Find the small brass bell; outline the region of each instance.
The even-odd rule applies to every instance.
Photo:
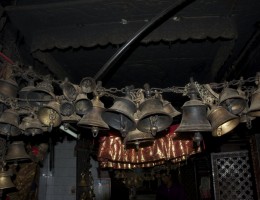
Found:
[[[5,79],[0,79],[0,94],[6,97],[16,98],[15,97],[17,96],[18,86],[18,85],[15,80],[8,78],[10,79],[3,80]]]
[[[212,106],[210,113],[208,114],[208,118],[211,124],[212,128],[212,135],[216,137],[219,136],[221,136],[229,132],[235,128],[240,122],[240,120],[238,116],[234,115],[221,106]]]
[[[74,103],[75,107],[75,112],[79,115],[83,115],[87,113],[92,107],[92,103],[88,98],[86,94],[81,93],[81,94],[78,95]]]
[[[2,167],[1,166],[0,175],[0,188],[1,190],[10,188],[14,188],[15,186],[12,181],[11,178],[12,174],[9,170],[7,171]]]
[[[2,114],[0,118],[0,134],[5,135],[16,136],[20,134],[19,126],[18,121],[19,123],[19,116],[17,112],[11,109],[6,109]]]
[[[98,96],[96,96],[92,101],[93,106],[92,106],[91,110],[87,112],[77,124],[79,126],[84,128],[88,128],[92,130],[93,136],[97,136],[99,130],[108,130],[109,128],[109,126],[105,123],[101,117],[101,114],[104,110],[104,104],[100,101]]]
[[[30,156],[27,153],[25,149],[25,146],[23,141],[15,141],[10,144],[9,144],[7,153],[5,158],[7,162],[26,161],[27,161],[31,160]]]
[[[137,129],[136,129],[133,131],[128,132],[128,133],[124,139],[124,144],[127,145],[136,145],[134,146],[138,149],[140,146],[141,145],[152,145],[154,140],[154,138],[151,134],[151,133],[142,132]]]
[[[47,105],[40,107],[39,111],[38,112],[38,118],[43,125],[51,127],[56,127],[60,125],[62,120],[62,118],[60,114],[60,105],[59,103],[55,101],[52,101],[47,104]]]
[[[94,79],[90,77],[86,77],[82,79],[80,83],[80,87],[82,91],[82,92],[86,93],[90,93],[93,92],[96,87],[96,83]]]
[[[257,90],[253,92],[251,99],[251,104],[248,110],[248,115],[252,117],[260,117],[260,82]]]
[[[34,136],[35,135],[42,134],[42,133],[47,131],[47,127],[45,126],[44,128],[43,126],[37,117],[38,116],[32,116],[34,117],[28,116],[26,117],[24,117],[20,125],[19,126],[20,129],[24,131],[22,132],[26,135],[30,135]]]
[[[51,101],[55,99],[55,97],[54,92],[53,94],[54,89],[51,83],[46,80],[45,80],[41,82],[33,89],[31,90],[27,93],[27,99],[28,103],[32,106],[39,107],[43,106],[47,104]]]
[[[61,86],[63,93],[63,94],[68,101],[74,101],[79,93],[80,91],[80,87],[77,85],[71,83],[66,80],[61,84]]]
[[[30,105],[27,100],[27,96],[29,92],[35,89],[35,86],[29,85],[25,87],[24,87],[19,91],[18,96],[19,94],[19,99],[18,103],[21,108],[25,108],[30,106]]]
[[[236,115],[240,113],[245,109],[246,105],[246,100],[245,95],[242,94],[242,90],[240,93],[239,90],[234,89],[230,88],[224,88],[219,97],[220,98],[219,103],[219,105],[224,107],[225,108],[230,112]]]
[[[134,130],[136,126],[134,119],[134,113],[135,113],[137,109],[135,104],[130,98],[124,97],[126,98],[120,97],[116,99],[115,100],[113,106],[102,113],[102,119],[110,126],[121,132],[126,132]]]
[[[175,109],[169,101],[163,100],[163,110],[173,118],[181,114],[180,112]]]
[[[75,111],[75,109],[74,104],[68,101],[62,101],[60,105],[60,113],[64,116],[68,116],[72,115]]]
[[[89,185],[86,180],[86,174],[85,173],[81,173],[81,178],[79,184],[78,182],[78,186],[83,187],[88,187]]]

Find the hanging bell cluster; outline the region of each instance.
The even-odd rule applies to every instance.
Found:
[[[149,85],[145,84],[143,89],[135,89],[127,87],[121,90],[116,90],[103,88],[100,82],[96,84],[95,79],[88,77],[83,78],[79,85],[73,84],[67,78],[63,81],[57,81],[53,80],[48,76],[44,77],[36,76],[32,69],[25,70],[22,77],[20,72],[15,74],[16,68],[11,67],[13,71],[12,76],[6,77],[0,79],[0,134],[4,136],[8,136],[14,137],[22,134],[26,136],[35,136],[59,127],[72,123],[78,126],[91,130],[94,137],[101,131],[106,131],[110,129],[114,129],[120,132],[126,144],[135,144],[138,146],[145,141],[150,141],[156,135],[169,127],[172,123],[175,117],[182,114],[182,118],[179,126],[176,131],[179,137],[186,136],[194,139],[196,143],[200,140],[200,133],[207,132],[211,132],[213,136],[221,136],[230,132],[240,123],[246,123],[249,128],[253,119],[260,116],[260,73],[255,77],[255,81],[258,86],[255,90],[250,90],[242,91],[243,79],[232,86],[238,85],[238,89],[226,84],[219,93],[215,98],[214,102],[204,100],[208,98],[207,93],[203,94],[198,89],[196,84],[192,81],[187,85],[184,90],[181,88],[178,93],[189,96],[190,100],[183,104],[181,112],[177,111],[170,102],[162,98],[163,89],[150,89]],[[113,104],[107,109],[101,99],[103,97],[113,97]],[[21,81],[22,85],[17,83],[17,80]],[[168,89],[167,92],[176,92]],[[116,92],[121,92],[121,95],[117,95]]]

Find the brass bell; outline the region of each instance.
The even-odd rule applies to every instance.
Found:
[[[180,125],[176,130],[175,132],[177,133],[180,132],[210,132],[212,129],[210,124],[207,118],[207,109],[206,105],[201,102],[200,100],[196,99],[192,99],[184,103],[184,105],[182,107],[183,112],[182,113],[182,119]]]
[[[23,132],[26,135],[30,135],[34,136],[35,135],[42,134],[42,133],[47,131],[47,127],[43,127],[43,125],[36,116],[30,117],[32,116],[26,116],[28,117],[24,117],[19,127]]]
[[[152,145],[154,138],[151,134],[151,133],[142,132],[137,129],[136,129],[133,131],[128,132],[125,138],[124,139],[124,144],[127,145],[136,145],[134,146],[138,149],[142,143],[143,146],[144,145]]]
[[[11,178],[12,174],[10,170],[8,170],[8,171],[3,168],[5,167],[1,167],[0,174],[0,188],[1,190],[10,188],[14,188],[15,186],[12,181]]]
[[[62,101],[60,105],[60,113],[64,116],[68,116],[72,115],[75,111],[75,109],[74,104],[68,101]]]
[[[251,104],[248,110],[248,115],[252,117],[260,117],[260,82],[257,90],[253,92],[251,99]]]
[[[220,106],[212,106],[211,110],[208,115],[208,118],[211,124],[212,128],[212,135],[215,136],[221,136],[229,132],[235,128],[240,122],[240,120],[238,116],[234,115],[226,110],[224,107]]]
[[[86,93],[90,93],[93,92],[96,87],[96,83],[94,79],[90,77],[86,77],[82,79],[80,83],[80,87],[82,91],[82,92]]]
[[[115,100],[113,106],[106,110],[102,113],[102,119],[110,126],[121,132],[126,132],[134,130],[136,126],[134,119],[134,113],[135,113],[137,109],[135,104],[130,98],[126,97],[124,98],[120,97],[116,99]]]
[[[92,103],[88,98],[86,94],[81,93],[81,94],[78,95],[74,103],[75,107],[75,112],[79,115],[83,115],[87,113],[92,107]]]
[[[62,120],[62,118],[60,114],[60,104],[56,101],[51,101],[46,105],[39,108],[38,114],[38,118],[43,125],[51,127],[56,127],[60,125]]]
[[[6,156],[5,158],[7,162],[26,161],[27,161],[31,160],[30,156],[27,153],[25,149],[25,146],[23,141],[15,141],[10,144],[9,144]]]
[[[80,87],[77,85],[71,83],[66,80],[61,84],[61,86],[63,93],[63,94],[68,101],[74,101],[78,95],[80,91]]]
[[[92,106],[91,110],[88,111],[77,124],[78,126],[91,129],[94,137],[97,136],[99,130],[108,130],[109,128],[109,126],[105,123],[101,117],[101,115],[104,110],[104,104],[100,101],[98,96],[97,96],[91,101],[93,106]]]
[[[163,130],[170,126],[172,122],[172,118],[169,114],[164,111],[163,104],[159,99],[155,98],[149,98],[151,99],[147,99],[142,103],[140,104],[139,108],[140,112],[140,116],[137,124],[137,128],[141,131],[145,132],[149,132],[153,134],[154,135],[158,132]]]
[[[175,109],[169,101],[163,100],[163,110],[173,118],[181,114],[180,112]]]
[[[30,91],[35,89],[35,86],[29,85],[25,87],[24,87],[20,90],[18,94],[19,98],[18,103],[21,108],[25,108],[30,106],[30,105],[27,100],[27,96]]]
[[[15,136],[19,135],[20,134],[19,125],[19,116],[17,112],[12,109],[6,109],[2,114],[0,118],[0,134],[4,135]]]
[[[79,184],[78,182],[78,186],[83,187],[88,187],[89,185],[86,180],[86,174],[82,172],[81,174],[81,178]]]
[[[231,113],[236,115],[240,113],[245,109],[246,105],[246,100],[245,96],[242,91],[230,88],[224,88],[219,97],[219,105],[222,106],[227,109]]]
[[[73,115],[67,116],[62,116],[62,122],[65,123],[76,123],[80,121],[81,117],[75,113],[71,114]]]
[[[15,80],[8,78],[10,79],[0,79],[0,94],[6,97],[15,98],[17,96],[18,86],[18,85]]]
[[[45,80],[41,82],[33,89],[31,90],[27,93],[27,99],[28,103],[32,106],[39,107],[43,106],[49,103],[50,101],[55,99],[55,97],[54,92],[53,94],[54,89],[51,83],[46,80]]]

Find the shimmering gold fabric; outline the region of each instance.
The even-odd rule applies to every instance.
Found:
[[[120,137],[113,135],[101,137],[99,149],[98,154],[98,159],[100,163],[100,166],[104,168],[108,167],[118,169],[128,169],[142,167],[152,167],[156,165],[162,164],[166,161],[178,162],[186,159],[190,155],[196,153],[193,147],[193,143],[192,139],[180,140],[173,140],[176,135],[175,131],[178,125],[174,125],[169,128],[168,133],[163,137],[154,140],[154,144],[150,146],[137,149],[126,149]]]

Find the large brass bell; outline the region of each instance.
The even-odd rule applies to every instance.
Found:
[[[12,173],[9,169],[8,171],[3,168],[5,167],[1,167],[0,172],[0,188],[1,190],[10,188],[14,188],[15,186],[12,181],[11,179]]]
[[[126,146],[133,145],[138,149],[140,146],[141,145],[152,145],[154,138],[151,134],[152,133],[142,132],[137,129],[134,130],[129,132],[128,132],[125,138],[124,139],[124,143]]]
[[[92,107],[92,103],[88,98],[86,94],[81,93],[81,94],[78,95],[74,103],[75,107],[75,112],[79,115],[83,115],[87,113]]]
[[[140,104],[139,108],[140,112],[140,116],[139,119],[140,119],[137,124],[137,128],[141,131],[145,132],[149,132],[153,134],[154,135],[158,132],[163,130],[170,126],[172,122],[172,118],[169,114],[165,112],[162,101],[156,98],[149,98],[151,99],[147,99],[142,103]]]
[[[238,116],[234,115],[226,110],[224,107],[220,106],[212,106],[211,110],[208,115],[208,118],[211,124],[212,128],[212,135],[216,137],[219,136],[221,136],[229,132],[235,128],[240,122],[240,120]]]
[[[104,110],[104,104],[100,101],[98,96],[97,96],[93,99],[92,100],[92,106],[91,110],[88,111],[77,124],[79,126],[84,128],[88,128],[92,130],[93,136],[97,136],[99,130],[108,130],[109,128],[109,127],[103,120],[101,116],[101,114]]]
[[[180,132],[209,132],[212,130],[211,125],[208,120],[207,117],[207,109],[206,105],[201,102],[200,100],[196,99],[192,99],[184,103],[184,105],[182,107],[183,112],[182,113],[182,119],[180,125],[176,130],[175,132],[177,133]]]
[[[47,126],[43,127],[43,125],[36,116],[30,117],[32,116],[26,116],[28,117],[24,117],[19,127],[23,132],[26,135],[30,135],[34,136],[35,135],[42,134],[42,133],[47,131]]]
[[[18,85],[15,80],[8,78],[10,79],[0,79],[0,94],[6,97],[15,98],[17,94],[18,89]]]
[[[7,153],[5,158],[7,162],[13,162],[30,161],[31,159],[29,155],[27,153],[25,149],[25,146],[23,141],[15,141],[10,144],[9,144]]]
[[[248,110],[248,115],[252,117],[260,117],[260,82],[257,90],[253,92],[251,99],[251,104]]]
[[[102,113],[102,119],[110,126],[121,132],[126,133],[126,132],[134,130],[136,126],[134,119],[134,113],[135,113],[137,109],[135,104],[131,99],[127,97],[123,98],[119,97],[120,98],[115,99],[113,106],[106,110]]]
[[[238,92],[240,91],[235,89],[229,88],[224,88],[219,97],[219,105],[222,106],[227,109],[231,113],[236,115],[240,113],[245,109],[246,105],[246,100],[245,96],[242,91]]]
[[[32,106],[39,107],[47,104],[51,101],[55,99],[54,90],[54,89],[51,83],[46,80],[37,84],[37,85],[34,89],[30,90],[27,94],[27,99],[28,103]]]
[[[51,127],[56,127],[60,125],[62,120],[62,118],[60,112],[60,104],[56,101],[52,101],[47,104],[47,105],[40,107],[39,111],[38,112],[38,118],[43,125]]]
[[[0,134],[5,135],[12,136],[16,136],[20,134],[19,125],[19,116],[17,112],[12,109],[6,109],[2,114],[0,118]]]

